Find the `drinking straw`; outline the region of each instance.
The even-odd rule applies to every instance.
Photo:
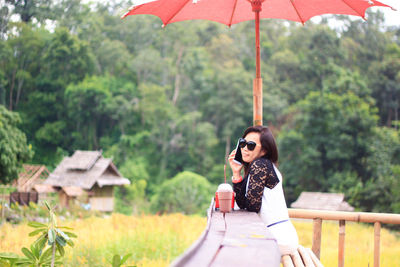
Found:
[[[224,181],[226,184],[226,164],[224,164]]]

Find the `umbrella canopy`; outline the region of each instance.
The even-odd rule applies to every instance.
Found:
[[[339,14],[359,16],[365,19],[365,12],[369,7],[376,6],[391,7],[374,0],[140,0],[142,4],[134,6],[122,17],[124,18],[130,15],[149,14],[157,16],[162,20],[164,26],[174,22],[199,19],[215,21],[229,26],[244,21],[251,20],[255,20],[256,45],[256,76],[253,83],[253,115],[254,125],[262,125],[262,83],[260,65],[259,22],[259,18],[267,18],[284,19],[304,23],[311,18],[318,15],[327,14]]]
[[[366,9],[372,6],[388,6],[375,0],[268,0],[266,1],[260,0],[164,0],[159,0],[132,7],[123,17],[130,15],[145,14],[152,14],[158,16],[165,25],[175,22],[181,21],[198,19],[215,21],[229,26],[244,21],[256,19],[253,8],[259,6],[260,10],[260,18],[267,18],[284,19],[303,23],[315,16],[325,14],[340,14],[360,16],[364,18]]]

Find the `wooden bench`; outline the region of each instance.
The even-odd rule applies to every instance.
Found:
[[[259,266],[280,266],[281,256],[276,241],[269,232],[267,228],[260,218],[256,213],[242,210],[236,210],[224,214],[215,210],[213,200],[207,212],[208,221],[206,229],[197,241],[179,257],[172,262],[171,266],[177,267],[184,266],[194,266],[198,267],[205,266],[233,266],[250,266],[254,267]]]

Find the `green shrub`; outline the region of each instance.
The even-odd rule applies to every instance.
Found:
[[[140,179],[142,180],[133,181],[132,184],[125,186],[116,188],[115,195],[116,202],[115,203],[115,211],[123,214],[128,215],[137,214],[143,212],[148,212],[148,201],[145,197],[145,192],[147,184],[146,180]]]
[[[173,178],[163,183],[157,190],[151,201],[153,211],[165,213],[182,212],[186,214],[202,213],[206,210],[212,197],[212,187],[205,177],[188,171],[185,171],[178,174]]]

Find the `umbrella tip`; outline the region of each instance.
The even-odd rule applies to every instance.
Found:
[[[121,16],[121,19],[123,19],[129,15],[130,15],[130,12],[137,6],[133,5],[128,9],[128,11]]]

